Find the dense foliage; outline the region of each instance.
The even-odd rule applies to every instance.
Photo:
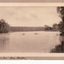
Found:
[[[58,24],[59,28],[59,29],[61,33],[61,35],[64,35],[64,7],[62,5],[61,7],[57,7],[57,11],[59,15],[59,17],[63,20]]]
[[[0,33],[8,33],[9,31],[9,24],[4,21],[6,20],[2,19],[0,21]]]

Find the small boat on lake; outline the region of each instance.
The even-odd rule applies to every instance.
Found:
[[[24,35],[25,35],[25,33],[21,34]]]
[[[33,33],[36,35],[38,35],[38,33]]]

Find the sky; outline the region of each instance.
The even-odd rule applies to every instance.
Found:
[[[23,26],[30,27],[41,27],[45,25],[47,25],[51,26],[55,23],[59,23],[61,20],[61,19],[58,14],[57,11],[56,7],[54,6],[14,6],[16,7],[11,6],[3,7],[5,6],[1,7],[0,8],[0,19],[4,19],[7,23],[9,23],[10,26],[21,26],[25,27]]]

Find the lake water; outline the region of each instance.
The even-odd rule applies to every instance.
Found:
[[[10,53],[25,53],[23,52],[29,53],[33,52],[34,53],[48,53],[54,48],[56,48],[54,47],[60,44],[59,37],[59,32],[49,32],[41,31],[37,31],[35,32],[12,32],[4,34],[0,34],[0,52],[4,52],[7,53],[5,52]]]

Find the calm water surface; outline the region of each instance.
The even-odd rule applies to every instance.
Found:
[[[35,53],[33,52],[42,53],[46,53],[50,52],[53,48],[56,48],[54,47],[60,44],[59,37],[59,32],[49,32],[41,31],[39,32],[13,32],[5,34],[0,34],[0,52],[5,52],[6,54],[6,52],[10,53],[8,52],[15,53],[13,52],[18,53],[16,52],[20,53],[18,52],[24,53],[24,52],[28,53],[32,52]]]

